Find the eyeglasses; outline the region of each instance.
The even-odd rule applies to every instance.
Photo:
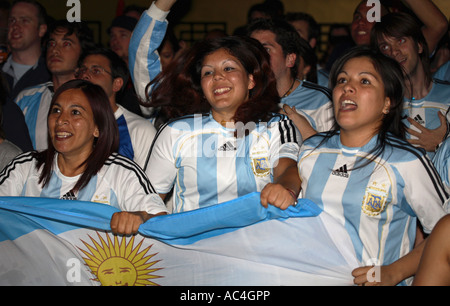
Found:
[[[93,77],[103,74],[101,73],[106,73],[112,76],[113,77],[112,73],[107,71],[103,67],[93,65],[95,66],[90,67],[90,68],[83,66],[75,70],[75,74],[74,74],[76,78],[79,78],[86,73],[88,73],[92,76],[95,76]]]

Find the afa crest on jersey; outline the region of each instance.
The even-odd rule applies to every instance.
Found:
[[[376,182],[366,188],[365,194],[363,200],[362,206],[362,210],[366,215],[373,216],[378,216],[385,208],[388,196],[388,190],[379,185]]]
[[[269,157],[259,157],[255,158],[252,158],[252,165],[253,171],[256,176],[266,176],[270,174],[270,164],[268,158]]]
[[[270,175],[271,167],[270,169],[269,155],[269,151],[265,142],[262,143],[264,144],[258,144],[250,149],[250,156],[252,168],[254,175],[258,177],[264,177]]]

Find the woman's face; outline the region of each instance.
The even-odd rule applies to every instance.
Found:
[[[254,86],[253,76],[248,74],[239,60],[224,49],[220,49],[204,57],[201,73],[201,86],[204,94],[212,109],[213,116],[217,121],[226,120],[233,117],[239,106],[249,99],[249,92]]]
[[[99,132],[94,120],[93,113],[89,102],[81,89],[70,89],[61,93],[51,108],[48,118],[48,122],[49,136],[56,151],[66,157],[71,156],[76,156],[82,160],[86,159],[93,150],[94,138],[99,136]]]
[[[366,57],[359,57],[348,60],[338,74],[336,85],[333,90],[333,100],[335,117],[342,131],[354,131],[372,134],[377,133],[384,115],[389,112],[390,103],[390,99],[385,96],[384,84],[379,73],[375,69],[370,59]]]

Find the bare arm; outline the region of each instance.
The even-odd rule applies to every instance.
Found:
[[[413,285],[422,286],[428,285],[435,286],[450,286],[450,214],[442,218],[436,225],[426,242],[424,251],[414,280]]]
[[[393,286],[410,277],[416,273],[424,247],[426,239],[415,248],[411,252],[389,265],[383,266],[380,267],[379,278],[378,280],[376,276],[367,274],[374,268],[370,266],[360,267],[352,271],[352,275],[354,276],[354,282],[356,285],[367,286]],[[372,276],[374,281],[370,282]]]
[[[177,0],[156,0],[155,5],[160,9],[167,12],[168,11],[170,10],[173,5]],[[152,0],[151,2],[153,2]]]
[[[446,32],[448,27],[448,23],[445,16],[435,4],[430,0],[402,0],[404,4],[410,8],[418,18],[422,21],[423,25],[422,31],[428,45],[430,53],[434,52],[437,45],[440,40]]]

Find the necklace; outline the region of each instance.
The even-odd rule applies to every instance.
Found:
[[[295,83],[295,77],[290,87],[286,92],[281,98],[287,97],[292,91],[293,89],[293,87]]]

